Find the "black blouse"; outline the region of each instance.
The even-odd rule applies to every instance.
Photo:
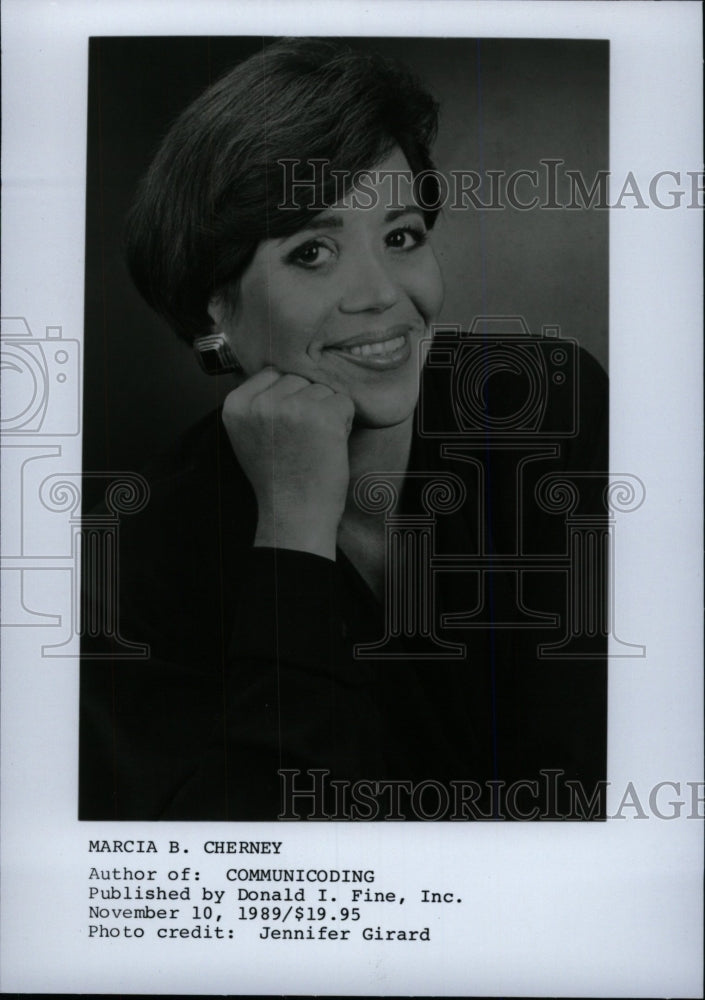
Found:
[[[416,427],[399,515],[389,531],[402,540],[392,559],[418,566],[423,580],[389,589],[394,608],[382,606],[342,551],[334,562],[309,553],[253,547],[257,508],[251,487],[234,456],[218,413],[211,414],[185,435],[174,451],[145,470],[151,496],[143,511],[121,520],[118,592],[120,637],[150,646],[148,658],[94,658],[95,640],[84,635],[81,678],[80,811],[81,819],[384,819],[583,818],[574,803],[589,801],[606,777],[606,640],[600,596],[587,624],[575,604],[577,591],[604,594],[606,568],[599,552],[606,533],[607,393],[605,374],[588,355],[580,352],[576,433],[565,433],[572,415],[547,412],[537,433],[502,436],[463,434],[448,400],[448,384],[427,368],[423,385],[423,427]],[[466,493],[450,513],[444,513],[442,496],[432,511],[424,489],[435,477]],[[545,499],[551,476],[575,483],[577,501],[569,510]],[[404,615],[404,601],[428,610],[406,631],[387,627]],[[592,524],[592,558],[576,564],[570,549]],[[600,798],[592,818],[604,815]],[[560,647],[540,656],[543,645]]]

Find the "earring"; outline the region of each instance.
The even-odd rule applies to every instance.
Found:
[[[206,374],[215,375],[230,373],[244,374],[244,371],[231,348],[224,333],[219,332],[196,338],[193,342],[193,347],[200,366]]]

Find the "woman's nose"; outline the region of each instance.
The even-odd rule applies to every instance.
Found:
[[[343,295],[340,300],[340,308],[342,312],[381,311],[387,310],[399,300],[399,288],[394,276],[389,271],[385,261],[370,253],[360,252],[350,266]]]

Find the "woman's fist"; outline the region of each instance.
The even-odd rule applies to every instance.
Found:
[[[334,559],[338,526],[345,506],[349,478],[348,439],[354,416],[354,406],[350,397],[294,374],[283,374],[267,367],[232,391],[225,400],[223,418],[233,449],[253,488],[258,504],[258,523],[255,545],[297,549]]]

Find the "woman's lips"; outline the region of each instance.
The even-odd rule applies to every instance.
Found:
[[[377,370],[384,370],[399,367],[408,361],[411,351],[407,327],[401,332],[384,335],[378,340],[365,339],[357,344],[353,341],[329,347],[326,350],[337,354],[352,363],[365,368]]]

